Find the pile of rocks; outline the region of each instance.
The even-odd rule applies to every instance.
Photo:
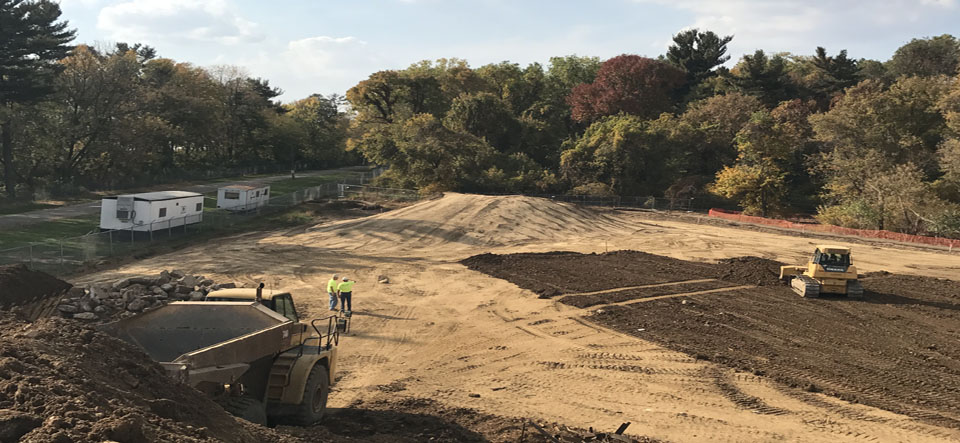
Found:
[[[134,277],[124,278],[111,283],[99,283],[91,284],[86,287],[76,286],[69,291],[59,304],[58,309],[62,316],[87,321],[109,320],[126,317],[147,310],[161,306],[173,301],[201,301],[210,291],[236,287],[236,283],[225,283],[217,284],[213,280],[200,276],[191,275],[179,270],[162,271],[157,277]]]

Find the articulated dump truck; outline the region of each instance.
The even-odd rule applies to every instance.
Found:
[[[258,424],[283,423],[306,426],[319,421],[323,416],[330,387],[334,380],[340,319],[333,317],[314,320],[308,324],[299,321],[289,293],[262,294],[262,289],[230,289],[210,293],[205,301],[173,303],[145,313],[102,326],[102,330],[141,348],[165,368],[169,376],[205,392],[232,414]]]

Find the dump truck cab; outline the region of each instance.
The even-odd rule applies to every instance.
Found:
[[[852,262],[850,249],[842,246],[828,245],[818,245],[815,250],[811,259],[805,266],[781,266],[780,279],[790,283],[795,292],[804,297],[817,297],[820,293],[844,294],[857,299],[862,296],[863,289],[858,280],[858,271]]]
[[[291,294],[287,292],[263,291],[262,290],[260,304],[295,322],[299,321],[299,317],[295,308]],[[232,302],[248,302],[257,301],[257,289],[253,288],[232,288],[228,289],[223,289],[210,292],[203,300],[207,301]]]
[[[204,301],[171,303],[165,306],[103,326],[102,330],[141,348],[166,369],[168,375],[209,395],[227,410],[237,416],[259,424],[276,423],[310,425],[320,420],[324,413],[329,392],[335,376],[339,335],[334,316],[301,323],[289,292],[270,292],[258,294],[258,289],[227,289],[209,293]]]

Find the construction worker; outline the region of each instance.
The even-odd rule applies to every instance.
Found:
[[[336,311],[338,298],[338,283],[337,281],[339,277],[337,274],[333,274],[331,279],[328,281],[327,290],[328,291],[330,311]]]
[[[340,297],[341,311],[352,312],[352,289],[356,281],[351,280],[346,277],[344,277],[339,285],[338,284],[337,290]]]

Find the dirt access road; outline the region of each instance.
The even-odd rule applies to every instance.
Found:
[[[586,428],[613,429],[629,420],[631,433],[672,441],[948,441],[960,439],[960,430],[922,423],[908,417],[819,394],[799,397],[764,377],[734,371],[583,320],[580,309],[542,298],[509,282],[469,270],[457,261],[481,253],[572,251],[588,253],[632,249],[689,260],[708,261],[751,254],[790,263],[804,261],[818,240],[648,217],[642,213],[597,211],[533,198],[452,195],[362,219],[328,223],[307,229],[244,235],[143,261],[119,270],[85,277],[88,281],[180,267],[224,281],[257,282],[292,290],[301,311],[315,317],[326,315],[326,295],[321,292],[334,271],[357,279],[353,334],[342,341],[340,378],[330,398],[331,407],[344,407],[391,398],[429,398],[449,407],[467,407],[496,415],[534,418]],[[949,277],[960,264],[960,256],[924,250],[856,244],[854,251],[859,269]],[[717,384],[717,373],[742,391],[783,413],[759,414],[731,400],[726,386]],[[376,284],[379,275],[389,276],[390,284]]]

